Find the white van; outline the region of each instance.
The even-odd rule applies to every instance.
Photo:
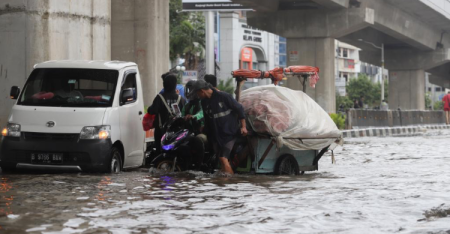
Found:
[[[115,61],[50,61],[35,65],[22,91],[17,86],[11,87],[11,99],[18,99],[12,109],[7,126],[2,131],[2,142],[0,148],[0,165],[3,170],[13,170],[17,168],[28,169],[55,169],[85,171],[118,172],[122,169],[139,167],[144,164],[145,142],[145,133],[142,128],[142,120],[144,112],[144,106],[141,82],[138,68],[135,63]]]

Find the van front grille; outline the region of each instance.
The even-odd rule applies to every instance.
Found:
[[[25,140],[44,140],[63,141],[69,141],[78,140],[79,136],[79,134],[67,134],[47,133],[36,133],[28,132],[24,132],[22,133]]]

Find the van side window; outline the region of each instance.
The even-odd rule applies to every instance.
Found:
[[[122,104],[128,104],[136,102],[138,95],[137,90],[136,73],[128,73],[124,79],[123,84],[122,82],[121,93],[122,93],[127,90],[128,90],[132,91],[133,95],[132,100],[128,100],[124,103]]]

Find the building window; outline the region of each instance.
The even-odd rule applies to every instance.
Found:
[[[435,90],[437,92],[441,92],[441,87],[436,87]]]
[[[258,63],[257,62],[253,62],[253,66],[252,69],[254,70],[258,70]]]
[[[279,53],[282,54],[286,54],[286,44],[284,43],[280,43],[279,46]]]
[[[243,62],[243,66],[242,69],[249,69],[249,62]]]
[[[343,52],[343,56],[344,58],[348,58],[348,49],[345,49],[344,47]]]
[[[428,92],[431,92],[432,91],[431,87],[428,87]]]
[[[285,55],[280,55],[279,58],[279,66],[282,67],[286,67],[287,63],[287,56]]]
[[[344,81],[348,82],[348,74],[347,73],[343,73],[343,76],[342,77],[346,80]]]

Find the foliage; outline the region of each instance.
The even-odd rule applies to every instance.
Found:
[[[170,0],[169,4],[170,8],[169,14],[170,20],[170,59],[173,60],[177,58],[177,56],[184,57],[186,61],[185,64],[187,70],[195,69],[198,60],[197,56],[203,57],[203,53],[205,46],[205,21],[201,12],[182,12],[182,0]]]
[[[364,104],[368,104],[370,106],[379,106],[381,101],[380,99],[381,93],[381,83],[375,83],[371,82],[369,78],[364,74],[359,74],[358,79],[350,79],[346,87],[347,92],[349,97],[351,101],[359,100],[362,95],[364,98]],[[387,100],[388,98],[388,82],[385,82],[384,85],[385,94],[384,95],[384,99]]]
[[[229,78],[229,79],[225,81],[226,80],[220,80],[218,85],[217,87],[220,91],[228,93],[232,95],[234,94],[235,88],[233,83],[234,79],[233,78]]]
[[[434,110],[443,110],[444,108],[444,102],[440,101],[436,101],[434,104]]]
[[[342,130],[343,129],[345,128],[345,116],[343,114],[339,114],[331,113],[330,116],[338,128]]]
[[[336,109],[337,107],[339,111],[345,111],[353,107],[353,101],[347,96],[341,96],[338,94],[336,94]]]
[[[425,96],[425,108],[427,109],[431,109],[431,105],[432,101],[430,95],[431,97],[430,93],[426,93]]]

